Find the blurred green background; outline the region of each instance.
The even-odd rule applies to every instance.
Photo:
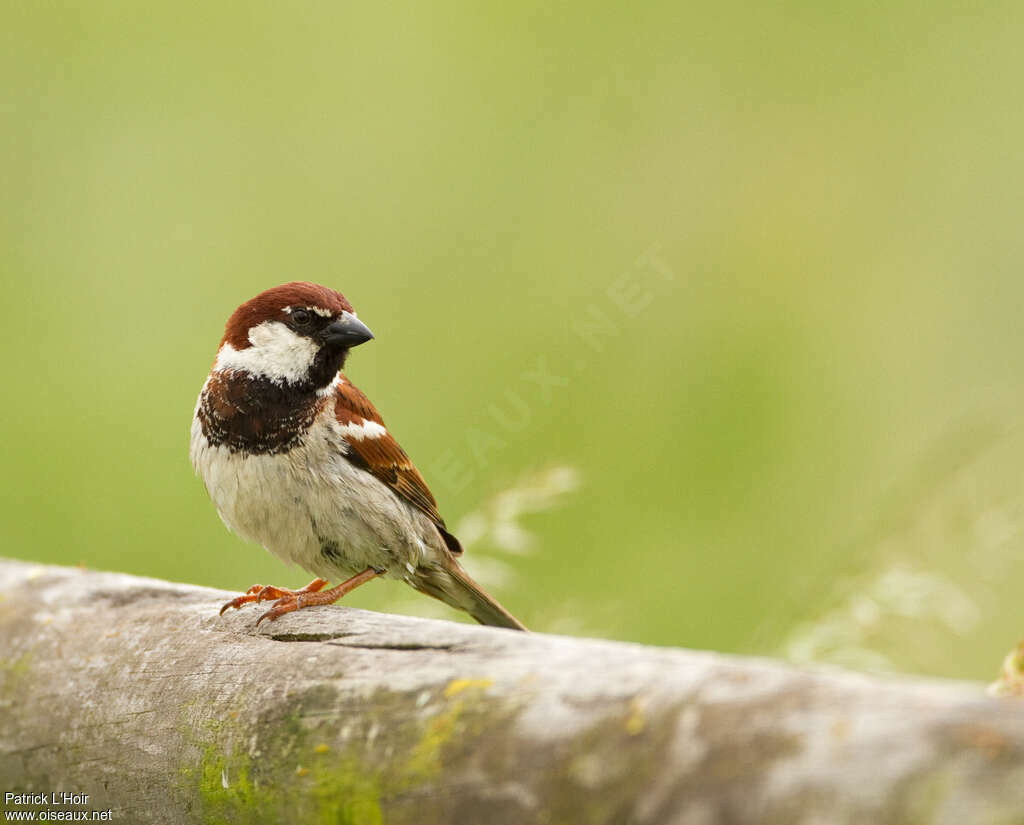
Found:
[[[370,395],[432,486],[448,521],[475,535],[468,563],[529,626],[544,630],[986,679],[1024,630],[1024,440],[1017,424],[1024,383],[1021,193],[1024,168],[1024,4],[943,1],[888,3],[407,4],[151,3],[5,4],[0,16],[4,391],[1,551],[8,556],[158,576],[238,590],[257,582],[296,586],[309,577],[225,532],[187,460],[189,419],[228,314],[257,291],[293,279],[315,280],[343,290],[378,337],[351,357],[347,375]],[[350,604],[431,614],[437,605],[383,582],[353,594]]]

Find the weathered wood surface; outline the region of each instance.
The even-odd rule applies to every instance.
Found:
[[[1024,823],[1024,702],[987,698],[979,685],[902,680],[885,681],[834,670],[803,670],[761,660],[506,631],[331,607],[292,614],[256,631],[254,607],[218,618],[217,607],[233,594],[122,575],[0,561],[0,790],[89,793],[88,809],[112,809],[112,822],[137,823],[251,822],[454,823],[676,823],[680,825],[897,823],[965,825]]]

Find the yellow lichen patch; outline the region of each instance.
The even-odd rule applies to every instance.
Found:
[[[989,686],[988,691],[991,695],[1006,697],[1024,697],[1024,640],[1016,648],[1008,653],[1003,662],[1002,669],[998,680]]]
[[[465,705],[463,699],[454,703],[445,711],[428,722],[420,740],[413,749],[406,770],[408,778],[418,781],[433,778],[441,772],[441,757],[443,749],[454,736]]]
[[[296,770],[296,776],[301,777],[305,776],[309,774],[309,769],[303,766],[299,765]]]
[[[634,697],[630,704],[630,711],[625,723],[626,732],[631,736],[639,735],[646,728],[646,716],[645,712],[647,701],[641,697]]]
[[[443,694],[447,698],[451,698],[460,694],[467,690],[472,689],[485,690],[494,684],[493,680],[488,678],[479,678],[475,679],[456,679],[451,681],[446,687]]]
[[[325,743],[319,743],[314,748],[314,752],[321,754],[326,753],[330,750],[330,746]]]

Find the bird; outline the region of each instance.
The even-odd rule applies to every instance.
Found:
[[[274,601],[256,622],[273,621],[294,610],[333,603],[357,587],[379,576],[398,580],[468,614],[481,624],[519,630],[527,629],[468,575],[458,560],[464,551],[441,517],[433,494],[368,397],[349,381],[342,369],[352,349],[375,337],[340,291],[298,280],[268,289],[240,305],[229,317],[212,368],[197,398],[190,433],[190,461],[228,529],[317,577],[299,590],[257,584],[221,607],[221,614],[253,602]]]

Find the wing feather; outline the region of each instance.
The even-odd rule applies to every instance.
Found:
[[[366,395],[344,378],[336,385],[335,404],[335,417],[342,427],[350,448],[346,456],[354,465],[371,473],[390,488],[394,493],[426,514],[436,526],[450,551],[460,555],[462,549],[457,539],[447,531],[445,524],[438,511],[436,502],[422,476],[397,441],[385,428],[383,420]]]

